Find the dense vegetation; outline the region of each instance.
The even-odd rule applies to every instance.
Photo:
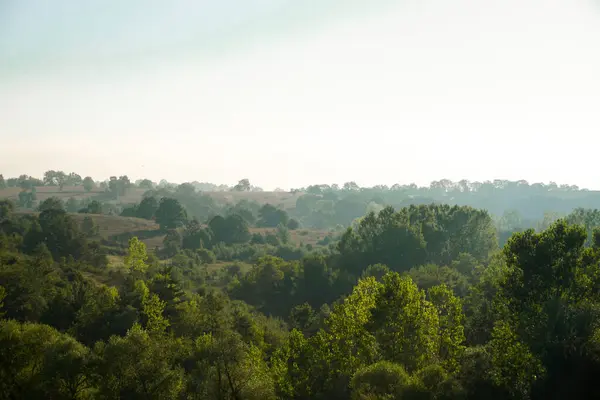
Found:
[[[342,187],[318,185],[299,190],[293,208],[243,199],[235,203],[215,201],[209,191],[258,191],[245,179],[232,188],[203,184],[157,185],[148,180],[131,183],[126,176],[109,180],[103,187],[92,179],[50,171],[40,181],[29,177],[0,180],[0,186],[20,186],[17,202],[0,201],[0,398],[13,399],[438,399],[543,399],[600,398],[600,386],[594,381],[600,372],[600,228],[599,194],[571,187],[499,181],[484,184],[442,181],[425,188],[410,186],[363,188],[349,182]],[[97,220],[108,210],[126,217],[151,221],[155,228],[103,238]],[[57,186],[57,192],[81,184],[92,196],[71,207],[56,195],[37,201],[35,188]],[[291,244],[291,232],[327,228],[329,234],[316,245]],[[135,187],[142,189],[141,199],[124,205],[118,201]],[[149,249],[145,242],[159,234],[161,245]]]
[[[265,192],[263,205],[254,200],[255,196],[244,198],[234,204],[212,194],[225,192],[258,194],[264,192],[261,188],[251,185],[248,179],[243,179],[233,186],[197,182],[174,184],[164,180],[158,183],[145,179],[133,182],[125,175],[100,181],[74,173],[67,174],[61,171],[47,171],[41,179],[25,175],[6,179],[0,175],[0,191],[7,188],[20,188],[15,200],[19,208],[32,209],[37,208],[40,187],[53,190],[63,198],[68,212],[76,212],[87,208],[89,203],[95,201],[96,211],[107,214],[121,214],[149,219],[160,198],[167,197],[177,199],[186,209],[190,217],[194,217],[203,222],[216,215],[235,213],[243,217],[251,225],[268,226],[287,223],[290,218],[300,226],[317,229],[333,228],[339,225],[346,226],[370,211],[378,211],[387,205],[400,209],[409,205],[432,204],[466,205],[479,209],[485,209],[492,215],[498,228],[509,236],[512,231],[530,228],[546,227],[555,220],[568,214],[577,208],[600,209],[600,192],[581,189],[576,186],[538,183],[531,184],[526,181],[499,180],[480,182],[442,180],[432,182],[428,187],[420,187],[414,184],[404,185],[361,187],[352,181],[341,185],[316,185],[290,190],[288,198],[293,200],[292,204],[281,204],[281,198],[268,196],[269,193],[284,193],[283,191]],[[289,216],[263,220],[259,215],[259,209],[270,201],[273,207],[283,209]],[[80,196],[84,190],[89,196]],[[81,192],[73,189],[82,188]]]

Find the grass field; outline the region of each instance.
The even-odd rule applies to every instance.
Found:
[[[36,188],[36,194],[38,201],[43,201],[50,197],[57,197],[66,200],[72,197],[78,200],[85,199],[103,193],[103,191],[97,188],[94,189],[90,192],[86,192],[82,186],[65,186],[61,192],[58,187],[52,186],[41,186]],[[22,189],[17,187],[11,187],[11,188],[0,189],[0,198],[4,198],[13,200],[17,200],[18,196]]]
[[[117,243],[121,245],[125,245],[130,237],[137,236],[147,245],[148,249],[153,249],[156,247],[161,247],[165,235],[159,232],[159,226],[156,222],[149,220],[131,217],[126,217],[106,215],[70,213],[71,217],[80,225],[84,218],[90,216],[98,227],[99,238]],[[34,212],[28,211],[19,211],[20,214],[29,214]]]
[[[129,217],[112,216],[108,215],[82,214],[70,214],[76,221],[81,222],[87,216],[91,217],[98,226],[99,230],[100,236],[105,239],[126,233],[149,231],[154,231],[159,229],[159,225],[152,221],[144,219]]]

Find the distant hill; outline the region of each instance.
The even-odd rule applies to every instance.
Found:
[[[234,204],[243,199],[255,201],[261,204],[269,203],[277,206],[281,206],[285,209],[293,209],[296,204],[296,200],[304,193],[298,192],[293,194],[288,192],[247,192],[225,191],[202,192],[202,194],[210,196],[220,203],[226,202]],[[65,186],[62,191],[56,186],[37,186],[36,191],[37,201],[41,202],[50,197],[57,197],[65,201],[71,198],[81,200],[96,197],[102,201],[106,201],[111,197],[103,190],[96,188],[87,193],[82,186]],[[147,189],[135,188],[129,188],[125,195],[120,197],[118,202],[124,204],[130,204],[139,203]],[[16,201],[22,189],[18,187],[9,187],[11,188],[0,189],[0,199],[8,199]],[[103,194],[107,194],[107,198],[103,198]]]

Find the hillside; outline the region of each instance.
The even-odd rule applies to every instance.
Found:
[[[287,209],[294,209],[297,200],[303,193],[299,192],[294,194],[287,192],[245,192],[223,191],[215,191],[213,192],[202,192],[202,194],[212,197],[217,203],[229,203],[234,204],[242,200],[255,201],[260,204],[264,204],[269,203]],[[57,197],[65,201],[72,197],[78,200],[97,198],[98,200],[105,201],[110,200],[111,196],[101,189],[95,187],[91,192],[86,192],[82,186],[65,186],[62,191],[56,186],[37,186],[36,191],[37,201],[41,202],[50,197]],[[147,189],[135,188],[131,188],[126,191],[126,194],[118,199],[118,203],[127,204],[139,203]],[[16,201],[22,189],[18,187],[10,187],[8,188],[0,189],[0,199],[8,199]]]

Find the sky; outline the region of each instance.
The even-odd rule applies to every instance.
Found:
[[[0,0],[0,171],[5,177],[26,174],[38,176],[51,169],[90,175],[99,180],[115,175],[176,182],[195,181],[234,184],[243,177],[266,189],[299,187],[312,184],[354,181],[363,186],[414,182],[422,186],[439,179],[556,181],[600,190],[596,159],[600,136],[600,0],[216,0],[126,0]]]

